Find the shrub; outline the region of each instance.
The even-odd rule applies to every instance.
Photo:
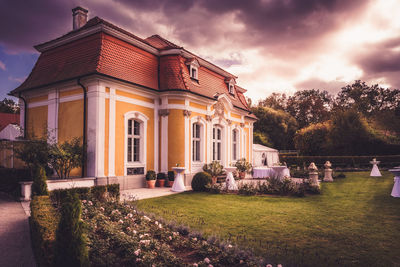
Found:
[[[37,196],[48,195],[47,183],[46,181],[47,179],[45,171],[43,167],[42,166],[38,166],[35,171],[35,173],[32,186],[32,196]]]
[[[174,181],[175,175],[174,171],[168,171],[168,175],[166,176],[168,176],[168,180],[170,181]]]
[[[56,234],[55,266],[89,266],[89,261],[85,238],[83,234],[83,223],[81,220],[81,203],[77,194],[68,192],[61,209],[61,217]]]
[[[206,187],[207,190],[211,193],[217,194],[221,193],[222,189],[222,184],[207,184]]]
[[[157,174],[157,180],[165,180],[166,178],[166,177],[165,173],[160,172],[160,173]]]
[[[250,163],[244,158],[237,160],[235,164],[235,166],[239,172],[248,172],[252,167],[251,163]]]
[[[223,174],[224,172],[223,167],[224,169],[223,165],[221,165],[219,161],[212,161],[212,162],[203,166],[203,171],[209,174],[213,177],[216,177]]]
[[[295,192],[296,187],[293,181],[289,178],[285,177],[281,182],[280,188],[279,189],[279,193],[282,195],[287,195]]]
[[[147,181],[152,180],[156,180],[156,175],[155,171],[151,170],[147,171],[147,172],[145,177]]]
[[[253,184],[249,184],[245,183],[241,185],[240,184],[238,194],[245,195],[255,195],[257,193],[257,189]]]
[[[118,202],[120,198],[120,185],[118,184],[109,184],[111,185],[107,185],[107,189],[109,194],[109,197],[115,198]]]
[[[51,266],[53,262],[54,258],[54,249],[56,236],[56,232],[57,226],[59,222],[59,215],[54,207],[51,202],[48,196],[34,196],[31,202],[30,206],[31,212],[31,216],[29,220],[30,224],[32,240],[32,247],[39,266]]]
[[[107,188],[104,184],[104,186],[96,186],[91,188],[90,192],[92,197],[97,200],[100,201],[104,201],[106,198],[106,194]]]
[[[194,175],[194,176],[191,183],[192,189],[195,191],[207,191],[206,185],[211,184],[212,182],[211,175],[205,172],[199,172]]]

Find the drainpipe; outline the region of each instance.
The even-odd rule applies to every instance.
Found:
[[[24,103],[24,118],[23,133],[23,137],[25,140],[26,136],[26,132],[27,118],[26,119],[27,111],[27,103],[25,98],[23,97],[22,96],[21,91],[18,96],[18,98],[22,99]],[[20,115],[21,117],[21,114]]]
[[[82,87],[84,96],[83,101],[83,109],[84,107],[83,114],[83,149],[82,154],[83,152],[82,163],[82,169],[81,167],[82,172],[81,175],[83,179],[85,171],[86,147],[86,138],[87,140],[86,128],[87,128],[86,124],[87,102],[87,91],[83,84],[80,81],[81,78],[78,78],[77,83]]]

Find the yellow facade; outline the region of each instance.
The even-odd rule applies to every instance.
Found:
[[[28,138],[36,138],[45,137],[47,133],[47,125],[48,111],[48,107],[46,106],[41,106],[37,107],[34,107],[28,108],[27,112],[26,125],[26,133]]]
[[[178,164],[181,166],[190,167],[185,165],[185,134],[184,119],[183,110],[171,109],[168,118],[168,160],[168,170],[170,170]]]
[[[178,104],[183,105],[185,104],[185,100],[181,99],[168,99],[168,104]]]
[[[60,98],[63,97],[74,95],[76,95],[83,94],[83,90],[81,89],[72,89],[74,90],[62,91],[60,92],[59,95]]]
[[[109,116],[110,110],[109,105],[110,101],[109,99],[105,99],[105,138],[104,149],[104,174],[107,176],[109,173],[109,156],[108,158],[109,152],[109,127],[110,121]]]
[[[205,105],[199,104],[194,102],[190,102],[189,105],[189,106],[200,109],[207,110],[207,106]]]
[[[119,90],[116,90],[116,94],[122,96],[138,100],[144,101],[150,103],[154,103],[154,100],[150,98],[146,97],[131,93]]]

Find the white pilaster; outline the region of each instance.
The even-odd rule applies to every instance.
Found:
[[[57,142],[58,140],[58,114],[59,96],[58,91],[57,89],[53,89],[49,91],[48,96],[48,116],[47,120],[48,132],[48,142]]]
[[[164,115],[162,116],[161,117],[161,165],[161,172],[167,172],[168,170],[168,115]],[[168,98],[166,97],[162,97],[162,103],[161,107],[162,109],[166,109],[168,104]]]
[[[88,128],[87,137],[87,175],[90,177],[104,177],[104,163],[105,117],[105,87],[101,86],[97,83],[94,83],[88,86],[88,91],[87,95],[88,99],[88,103],[87,130]]]
[[[115,107],[116,103],[115,98],[115,90],[114,88],[110,88],[109,109],[109,148],[108,163],[109,166],[108,170],[109,174],[105,174],[110,177],[114,177],[115,175],[115,123]]]
[[[190,133],[189,135],[190,131],[189,129],[190,125],[189,119],[190,121],[190,115],[188,116],[184,116],[184,124],[185,130],[184,134],[185,138],[184,143],[184,149],[185,153],[184,158],[185,169],[185,173],[190,173],[190,167],[189,165],[191,153],[190,152]],[[189,100],[187,99],[185,99],[185,110],[188,110],[189,108]]]
[[[158,99],[156,98],[154,102],[154,146],[154,170],[157,174],[159,171],[159,159],[160,155],[159,150],[159,143],[160,139],[159,130],[159,118],[158,109],[159,111]]]

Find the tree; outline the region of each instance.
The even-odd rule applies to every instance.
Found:
[[[69,178],[71,170],[75,168],[82,167],[82,160],[84,156],[83,153],[83,146],[80,138],[74,138],[70,140],[62,143],[53,143],[49,145],[49,164],[56,172],[59,178],[62,179]]]
[[[3,113],[10,113],[15,114],[20,112],[20,110],[18,104],[12,99],[4,98],[4,99],[0,101],[0,112]]]
[[[252,108],[252,112],[257,116],[258,120],[254,125],[254,131],[259,132],[269,137],[269,140],[272,146],[276,148],[281,150],[292,149],[294,148],[293,139],[295,133],[298,128],[296,120],[289,114],[281,110],[275,110],[271,108],[258,106],[259,107]]]
[[[287,106],[286,111],[294,117],[301,128],[305,127],[313,123],[323,122],[329,119],[332,105],[333,101],[333,97],[326,91],[322,91],[313,89],[311,90],[305,90],[296,92],[294,95],[289,97],[287,101]]]
[[[329,142],[329,136],[332,126],[330,121],[327,121],[323,123],[312,124],[298,131],[297,132],[294,138],[295,148],[300,151],[304,155],[327,155],[331,150],[331,142]]]
[[[33,177],[36,168],[41,167],[46,168],[47,166],[49,155],[49,147],[46,138],[38,138],[40,139],[29,140],[25,140],[19,143],[15,146],[15,150],[16,157],[23,161],[27,166],[30,170]]]
[[[256,144],[260,144],[266,146],[271,147],[272,145],[269,140],[269,137],[264,133],[256,131],[254,131],[253,136],[253,142]]]
[[[337,109],[354,109],[362,113],[364,116],[369,117],[376,114],[381,111],[388,110],[395,112],[396,110],[400,108],[400,90],[396,89],[386,89],[381,87],[377,84],[369,86],[364,82],[357,79],[353,84],[342,87],[341,91],[338,93],[335,104]]]
[[[81,220],[81,203],[76,193],[67,192],[67,194],[63,202],[61,209],[61,217],[56,234],[55,266],[89,266],[88,252],[84,235],[83,228],[84,226]]]
[[[263,100],[261,100],[258,104],[258,106],[263,107],[268,107],[277,110],[282,110],[286,111],[287,105],[287,99],[286,94],[274,93],[272,93],[272,94]]]
[[[35,171],[35,174],[33,178],[32,191],[32,196],[37,196],[48,195],[48,191],[47,184],[46,180],[47,180],[45,169],[41,166],[38,166]]]

